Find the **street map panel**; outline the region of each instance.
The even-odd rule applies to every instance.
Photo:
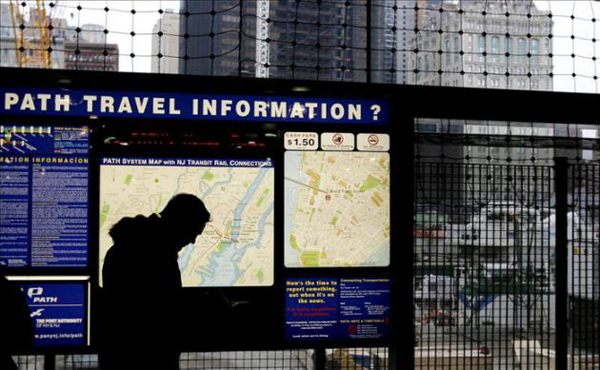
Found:
[[[285,267],[343,267],[388,266],[390,259],[390,160],[389,153],[314,151],[287,151],[285,157]]]
[[[188,193],[196,195],[203,200],[212,217],[212,222],[208,223],[203,234],[181,251],[178,260],[184,286],[271,286],[274,279],[274,235],[273,220],[274,198],[274,169],[271,161],[200,160],[186,159],[171,160],[141,159],[137,162],[123,158],[104,158],[101,165],[100,194],[100,272],[107,252],[113,242],[108,233],[110,228],[122,218],[159,213],[173,195],[180,193]],[[129,165],[129,163],[140,163],[142,165]]]

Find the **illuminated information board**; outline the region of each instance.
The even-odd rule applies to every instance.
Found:
[[[285,267],[341,267],[388,266],[390,253],[390,179],[389,154],[385,152],[286,151],[285,159]]]
[[[85,283],[50,282],[34,282],[20,284],[26,296],[26,302],[29,307],[34,325],[34,347],[81,346],[86,344],[85,331],[86,324],[85,293]]]
[[[105,256],[113,242],[108,233],[111,227],[124,217],[132,217],[160,212],[173,195],[180,193],[187,193],[196,195],[203,200],[211,214],[213,222],[208,223],[204,233],[180,252],[179,265],[184,286],[271,286],[274,280],[274,229],[273,225],[274,195],[274,163],[268,159],[251,159],[131,158],[103,158],[101,162],[100,195],[100,273]]]
[[[286,280],[286,339],[291,340],[380,339],[386,338],[389,334],[390,280],[379,278],[291,278]]]
[[[0,126],[0,207],[3,211],[0,215],[0,265],[11,268],[16,267],[87,267],[88,244],[89,128],[82,127]]]

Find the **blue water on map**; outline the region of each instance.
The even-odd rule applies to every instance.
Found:
[[[231,286],[238,280],[242,273],[237,266],[238,263],[245,253],[248,247],[252,246],[253,243],[241,246],[236,241],[240,235],[242,220],[242,216],[247,206],[266,176],[273,168],[261,168],[258,174],[252,183],[248,188],[243,198],[234,209],[231,238],[232,243],[225,247],[220,251],[212,254],[209,263],[208,272],[204,269],[195,271],[202,277],[202,286]],[[264,222],[259,224],[259,238],[264,232],[264,226],[266,222],[266,217]],[[265,214],[269,214],[273,209],[271,204]]]
[[[289,181],[286,179],[284,187],[285,196],[284,197],[285,206],[284,219],[284,226],[285,234],[284,238],[285,266],[290,267],[299,267],[299,255],[298,251],[292,248],[289,241],[292,233],[295,227],[293,222],[300,185],[295,182]],[[285,177],[290,178],[303,183],[308,183],[308,178],[301,170],[303,152],[285,152]]]

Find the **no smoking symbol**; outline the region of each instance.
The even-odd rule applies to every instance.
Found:
[[[371,134],[373,135],[369,135],[367,141],[368,139],[368,143],[372,146],[376,146],[375,145],[379,144],[379,136],[377,135]]]

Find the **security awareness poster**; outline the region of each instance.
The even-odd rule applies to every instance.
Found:
[[[0,216],[0,266],[9,268],[32,267],[87,267],[88,247],[89,127],[28,126],[0,125],[0,207],[3,211]]]
[[[20,283],[26,298],[26,302],[30,309],[30,314],[34,324],[34,347],[81,346],[86,344],[85,331],[85,290],[84,283],[39,283]]]
[[[342,340],[365,339],[385,339],[389,334],[390,280],[386,278],[291,278],[286,280],[286,339],[294,341],[299,340]]]

